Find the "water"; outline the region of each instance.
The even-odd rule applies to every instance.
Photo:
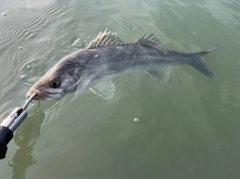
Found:
[[[206,0],[200,1],[174,0],[170,1],[148,0],[139,1],[133,0],[119,0],[71,1],[55,0],[32,1],[0,0],[0,103],[1,119],[5,118],[15,107],[20,106],[25,102],[26,92],[45,72],[64,56],[80,48],[84,48],[97,34],[101,30],[109,29],[128,42],[134,41],[147,32],[155,33],[169,49],[186,52],[205,50],[216,44],[220,44],[221,48],[217,51],[205,56],[205,61],[214,74],[214,78],[210,79],[188,66],[179,66],[175,67],[168,82],[162,84],[145,73],[139,73],[122,76],[114,80],[117,91],[114,99],[106,101],[86,90],[82,94],[78,93],[67,96],[59,101],[48,101],[36,103],[28,108],[29,116],[15,134],[14,140],[10,143],[6,159],[0,162],[0,178],[9,179],[77,178],[92,179],[132,178],[197,179],[236,179],[240,178],[240,144],[239,140],[240,132],[240,82],[239,78],[240,72],[239,48],[240,44],[240,2],[236,0]]]

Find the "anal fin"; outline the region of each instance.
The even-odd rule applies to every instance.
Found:
[[[160,80],[160,82],[165,83],[163,82],[167,82],[170,76],[171,71],[171,67],[169,66],[165,66],[161,67],[156,69],[156,68],[146,71],[151,75],[149,76],[153,76],[151,77],[156,78]]]

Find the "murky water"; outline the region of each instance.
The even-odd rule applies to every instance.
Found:
[[[35,1],[0,0],[0,7],[0,104],[1,119],[5,118],[14,108],[22,105],[25,101],[28,89],[34,83],[51,67],[64,56],[80,48],[84,48],[97,35],[99,31],[107,28],[115,33],[128,43],[136,40],[147,32],[155,33],[169,49],[178,51],[191,52],[207,49],[213,45],[220,44],[221,49],[204,57],[207,65],[215,75],[211,80],[189,66],[175,66],[169,81],[163,84],[143,72],[123,76],[113,79],[117,89],[114,99],[106,101],[86,90],[82,94],[78,93],[69,95],[58,101],[44,101],[30,106],[28,110],[29,116],[16,132],[14,140],[10,143],[6,159],[0,161],[0,178],[9,179],[77,178],[92,179],[132,178],[197,179],[240,179],[240,144],[239,140],[240,132],[240,50],[240,2],[236,0],[205,0],[201,1],[175,0],[145,0],[141,1],[133,0],[94,0],[90,1],[84,0],[79,1],[47,0]]]

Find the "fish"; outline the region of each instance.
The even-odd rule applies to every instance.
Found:
[[[31,87],[27,94],[27,98],[36,92],[36,96],[32,100],[43,100],[60,99],[69,93],[72,93],[76,91],[82,91],[86,89],[90,90],[95,94],[107,100],[112,99],[116,91],[115,85],[111,80],[119,75],[142,71],[149,73],[148,74],[162,83],[168,81],[171,71],[173,65],[184,65],[186,64],[191,66],[209,78],[213,78],[213,74],[204,62],[202,56],[219,49],[219,46],[214,46],[208,50],[194,53],[187,53],[168,50],[164,44],[152,33],[148,33],[133,43],[126,43],[112,32],[106,30],[99,33],[95,39],[91,41],[87,47],[79,50],[65,57],[56,64]]]

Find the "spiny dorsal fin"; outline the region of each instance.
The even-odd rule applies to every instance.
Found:
[[[141,38],[137,41],[134,43],[144,45],[160,49],[161,50],[164,52],[167,52],[165,48],[167,47],[152,33],[150,34],[146,34]]]
[[[108,31],[106,30],[103,32],[100,31],[98,35],[86,48],[90,48],[88,49],[104,46],[108,46],[119,45],[123,45],[125,44],[120,38],[115,36],[115,35],[110,32],[106,32]]]

